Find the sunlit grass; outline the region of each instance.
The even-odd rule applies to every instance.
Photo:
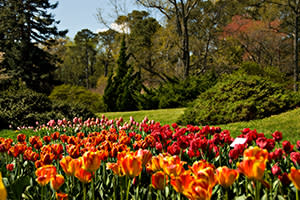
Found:
[[[229,130],[234,137],[238,136],[241,132],[240,131],[244,128],[256,129],[259,132],[265,133],[266,137],[272,137],[269,135],[277,130],[283,132],[283,140],[288,140],[295,144],[297,140],[300,140],[300,108],[299,108],[277,115],[272,116],[264,119],[248,121],[249,122],[241,122],[219,125],[214,126],[220,126],[223,130],[225,129]],[[149,120],[154,120],[163,124],[170,124],[174,123],[181,114],[183,114],[185,108],[177,108],[173,109],[169,109],[147,110],[127,112],[117,112],[99,113],[98,116],[101,117],[103,113],[108,119],[117,119],[123,117],[124,121],[128,121],[131,115],[135,121],[140,122],[147,116]],[[0,130],[0,137],[9,137],[15,139],[19,132],[12,130]],[[24,132],[29,136],[34,134],[34,132],[29,130]]]

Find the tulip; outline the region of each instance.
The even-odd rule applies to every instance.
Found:
[[[266,160],[259,160],[254,158],[244,159],[241,163],[237,163],[237,166],[240,173],[242,173],[250,179],[258,180],[262,180],[266,166]]]
[[[217,168],[216,173],[216,178],[219,184],[224,187],[226,188],[231,186],[238,177],[239,175],[240,174],[236,171],[238,170],[230,169],[224,165],[223,167],[221,167]]]
[[[14,167],[14,165],[15,164],[11,163],[6,165],[6,169],[9,171],[13,171]]]
[[[2,175],[0,171],[0,200],[6,200],[7,196],[7,194],[6,190],[2,181]]]
[[[165,175],[164,172],[160,171],[157,172],[152,175],[152,187],[159,190],[163,190],[165,188],[167,181],[168,176]]]
[[[35,173],[37,177],[36,181],[41,185],[43,186],[47,184],[48,184],[52,177],[56,175],[57,171],[56,173],[56,167],[52,165],[47,165],[43,166],[37,169]]]
[[[57,193],[56,191],[56,199],[59,200],[68,200],[68,194],[62,193]]]
[[[192,184],[195,178],[191,175],[191,171],[187,170],[180,175],[176,177],[175,176],[171,176],[171,184],[175,190],[175,191],[179,193],[183,193],[183,191],[187,190],[187,188],[191,187],[190,184]]]
[[[78,168],[80,169],[76,169],[75,173],[75,177],[81,182],[83,183],[87,183],[91,182],[92,178],[92,173],[83,169],[84,168]]]
[[[122,171],[119,164],[117,163],[107,163],[106,165],[107,169],[108,169],[112,170],[115,175],[120,176],[124,176],[123,172]]]
[[[60,165],[65,173],[66,173],[67,176],[74,176],[76,165],[75,167],[76,163],[76,160],[70,157],[71,156],[65,156],[67,157],[63,157],[60,162]]]
[[[130,153],[128,153],[124,158],[120,160],[120,166],[123,173],[128,176],[132,178],[137,176],[141,173],[142,169],[142,162],[140,158],[135,156]]]
[[[101,154],[98,150],[97,152],[87,151],[87,153],[86,151],[82,157],[81,156],[82,162],[82,168],[87,171],[94,172],[100,167],[101,163]]]
[[[291,180],[293,184],[297,189],[298,190],[300,190],[300,170],[295,169],[297,168],[292,167],[291,170],[291,171],[288,175],[289,179]]]
[[[55,190],[56,191],[64,184],[65,180],[63,176],[59,174],[58,174],[54,176],[53,176],[50,181],[50,184],[51,188]]]

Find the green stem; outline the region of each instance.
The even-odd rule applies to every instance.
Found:
[[[177,193],[177,200],[181,200],[181,193]]]
[[[260,182],[257,180],[256,179],[255,186],[256,186],[255,193],[255,200],[260,200]]]
[[[226,186],[225,191],[225,200],[228,200],[228,188]]]
[[[246,177],[245,179],[245,193],[247,196],[248,192],[248,181]]]
[[[94,185],[95,182],[93,177],[92,179],[92,184],[91,182],[92,186],[92,200],[95,200],[95,183]]]
[[[119,178],[121,177],[117,178],[119,179],[119,182],[121,182],[120,187],[120,196],[121,198],[119,199],[123,199],[123,187],[124,189],[123,184],[124,183],[123,178]]]
[[[140,186],[139,182],[141,178],[141,174],[139,174],[139,176],[137,177],[140,177],[136,180],[137,184],[136,193],[135,199],[137,200],[139,195],[139,184]]]
[[[113,180],[113,200],[116,200],[116,175],[114,175]]]
[[[86,200],[86,187],[84,183],[82,181],[83,193],[83,199],[81,200]]]
[[[127,182],[126,180],[127,185],[126,198],[126,200],[128,200],[129,194],[130,184],[130,180],[128,176],[126,176]]]
[[[299,196],[297,188],[296,191],[296,200],[299,200]]]
[[[147,198],[147,200],[152,200],[152,196],[151,191],[152,193],[151,188],[152,190],[152,185],[150,183],[149,188],[149,190]]]

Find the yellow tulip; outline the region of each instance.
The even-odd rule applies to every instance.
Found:
[[[6,200],[7,196],[7,194],[6,190],[2,181],[2,175],[0,171],[0,200]]]

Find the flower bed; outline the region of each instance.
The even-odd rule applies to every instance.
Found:
[[[35,130],[37,135],[27,138],[20,128],[16,142],[9,138],[0,138],[0,167],[4,185],[0,182],[0,200],[5,199],[5,189],[8,199],[134,199],[230,199],[237,197],[244,199],[298,199],[298,189],[300,189],[300,172],[299,168],[300,160],[300,141],[294,146],[288,141],[282,141],[282,133],[277,131],[272,134],[272,138],[266,138],[264,134],[245,128],[238,137],[246,140],[235,145],[231,145],[234,140],[227,129],[222,131],[219,127],[200,127],[194,126],[180,127],[176,124],[162,126],[159,122],[150,121],[146,118],[140,123],[131,118],[129,122],[124,122],[121,118],[117,120],[108,120],[104,116],[100,119],[90,119],[84,122],[80,119],[74,118],[73,122],[64,120],[51,121],[46,125],[39,126]]]

